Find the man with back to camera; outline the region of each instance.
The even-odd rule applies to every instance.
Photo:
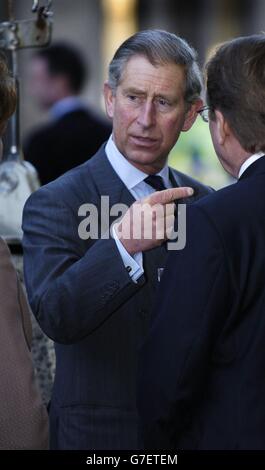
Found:
[[[91,160],[33,194],[26,204],[23,223],[25,279],[32,309],[44,331],[55,340],[57,360],[56,376],[50,412],[51,446],[57,449],[135,449],[137,445],[136,378],[139,348],[149,328],[151,310],[158,281],[157,276],[158,269],[164,266],[167,255],[163,242],[168,236],[165,232],[165,213],[153,219],[155,202],[168,207],[168,229],[174,225],[174,199],[185,198],[195,191],[189,202],[208,194],[210,190],[191,178],[167,166],[167,157],[182,131],[187,131],[192,125],[202,104],[200,97],[201,77],[194,50],[183,40],[165,31],[150,30],[136,33],[120,46],[110,64],[108,81],[105,85],[104,92],[107,113],[113,122],[113,135]],[[85,240],[78,235],[78,228],[83,218],[78,217],[79,207],[86,203],[94,204],[100,211],[102,196],[108,196],[111,208],[117,203],[126,204],[129,208],[121,220],[114,225],[113,236]],[[141,226],[141,216],[147,212],[151,217],[152,238],[146,239],[142,231],[137,240],[129,229]],[[160,233],[161,237],[156,236],[155,229]]]
[[[82,101],[79,96],[84,85],[87,75],[86,65],[81,54],[77,48],[70,44],[59,42],[53,44],[47,48],[38,50],[32,57],[30,65],[30,80],[29,91],[41,109],[49,111],[50,121],[46,124],[34,129],[25,139],[23,148],[26,160],[30,161],[38,171],[41,184],[45,184],[55,179],[70,169],[83,163],[97,151],[99,147],[111,134],[111,125],[104,119],[99,116]]]
[[[264,341],[265,337],[265,159],[265,35],[256,35],[234,39],[222,45],[207,64],[207,97],[208,105],[203,112],[209,120],[212,139],[218,157],[225,170],[239,181],[235,184],[221,190],[187,208],[187,241],[185,249],[170,255],[156,303],[157,307],[154,323],[139,360],[140,372],[138,403],[141,419],[142,446],[151,449],[225,449],[229,450],[252,449],[265,449],[265,383],[264,379],[265,361]]]

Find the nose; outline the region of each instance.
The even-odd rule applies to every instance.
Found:
[[[139,110],[138,118],[137,119],[138,124],[147,129],[148,128],[152,127],[155,123],[156,118],[155,113],[155,107],[153,103],[151,102],[147,102],[147,101],[142,104],[142,105]]]

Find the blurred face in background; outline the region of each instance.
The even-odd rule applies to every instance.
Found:
[[[48,109],[59,100],[70,95],[67,79],[61,75],[52,75],[49,71],[48,65],[46,60],[41,58],[36,57],[32,59],[29,70],[28,87],[28,92],[34,99],[40,108],[46,110]]]

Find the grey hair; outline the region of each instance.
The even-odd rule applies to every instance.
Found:
[[[197,60],[197,54],[193,48],[183,39],[172,33],[161,30],[144,30],[137,33],[125,40],[117,50],[109,66],[109,72],[108,83],[114,94],[121,80],[124,69],[130,58],[137,55],[141,55],[147,58],[152,65],[157,66],[169,63],[173,63],[184,67],[186,74],[186,86],[184,98],[187,103],[192,104],[199,98],[202,90],[202,77]]]

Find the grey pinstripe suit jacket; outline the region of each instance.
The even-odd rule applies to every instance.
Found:
[[[26,204],[23,223],[25,280],[32,309],[42,328],[56,343],[57,369],[51,408],[51,426],[52,448],[67,449],[132,449],[137,447],[136,379],[138,352],[149,326],[151,309],[157,282],[157,267],[163,267],[167,253],[162,247],[144,254],[145,277],[137,284],[133,283],[125,268],[113,239],[81,240],[78,235],[78,226],[81,221],[77,211],[82,203],[94,203],[100,209],[100,196],[107,195],[110,199],[110,206],[120,202],[131,205],[135,200],[112,168],[105,155],[103,146],[93,158],[33,194]],[[176,171],[171,172],[179,185],[192,185],[195,189],[194,200],[209,193],[209,188]]]

